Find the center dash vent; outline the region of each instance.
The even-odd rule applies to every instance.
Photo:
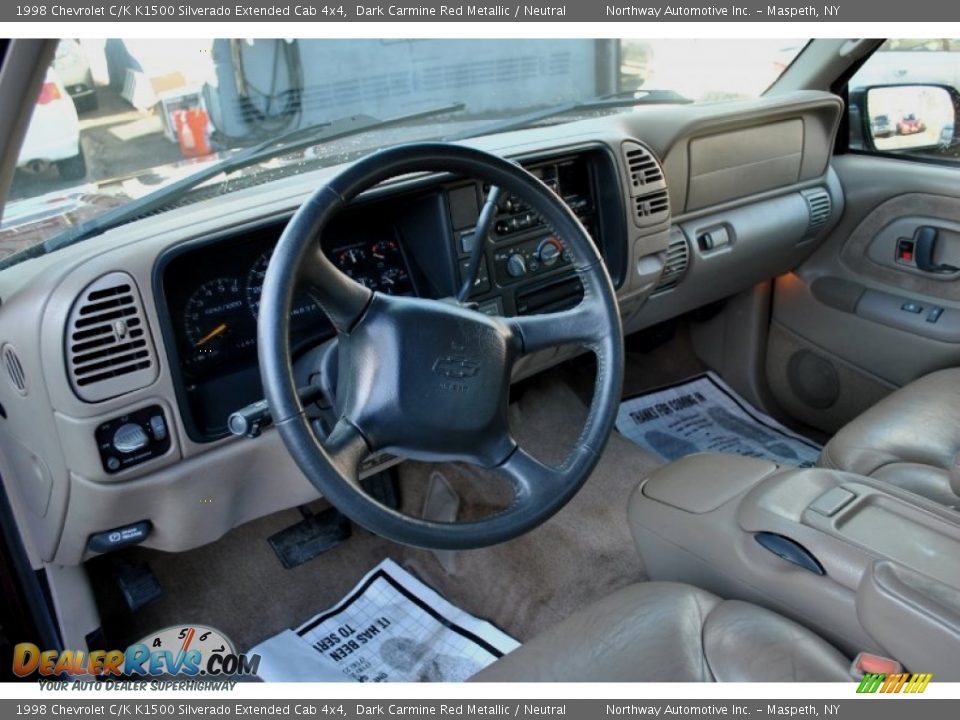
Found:
[[[662,168],[649,150],[642,146],[631,143],[624,143],[624,154],[631,182],[632,188],[640,188],[660,182],[664,179]]]
[[[640,227],[648,227],[665,222],[669,217],[670,210],[669,195],[662,166],[650,150],[637,142],[627,141],[622,144],[622,152],[628,175],[631,207],[635,224]]]
[[[659,220],[662,215],[664,218],[669,211],[669,200],[667,190],[661,190],[654,193],[635,198],[635,211],[638,219],[645,224],[652,224],[651,218],[655,218],[654,222]]]
[[[114,272],[100,278],[87,286],[75,302],[68,320],[65,341],[68,371],[75,393],[84,401],[95,402],[118,396],[142,388],[154,381],[157,376],[157,360],[146,322],[141,299],[132,276],[121,272]]]
[[[820,187],[801,191],[808,207],[809,219],[807,234],[811,235],[826,223],[830,216],[832,211],[832,201],[829,193],[825,188]]]
[[[659,280],[653,291],[654,294],[667,291],[677,286],[683,278],[687,271],[690,259],[690,250],[688,241],[681,228],[675,227],[671,230],[670,241],[666,255],[665,263]]]

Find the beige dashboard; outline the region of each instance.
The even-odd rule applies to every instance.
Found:
[[[83,242],[0,272],[0,469],[32,561],[74,565],[90,557],[89,536],[148,520],[151,529],[143,545],[176,552],[213,541],[242,522],[315,499],[318,494],[294,465],[274,431],[252,440],[227,437],[199,441],[184,423],[176,355],[164,330],[169,315],[157,292],[156,263],[168,251],[207,236],[239,233],[269,217],[281,221],[338,169],[334,166],[147,217]],[[621,115],[470,140],[471,145],[530,164],[587,151],[603,153],[614,170],[596,191],[610,197],[621,215],[607,224],[618,231],[604,242],[622,252],[618,296],[625,333],[632,332],[730,295],[793,268],[812,251],[839,218],[843,203],[841,188],[828,163],[843,104],[831,94],[804,92],[759,100],[706,105],[642,107]],[[96,382],[81,384],[68,358],[83,302],[104,300],[94,292],[120,288],[139,323],[138,362],[134,370],[98,389]],[[163,418],[166,435],[160,452],[129,467],[108,470],[97,444],[98,427],[147,408]],[[534,374],[570,356],[566,350],[526,357],[517,368],[517,377]],[[439,178],[404,178],[376,191],[383,197],[439,182]],[[645,187],[639,175],[652,159],[661,176]],[[663,201],[651,204],[651,196],[662,189]]]

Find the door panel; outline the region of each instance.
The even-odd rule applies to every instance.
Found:
[[[820,248],[794,272],[776,279],[767,361],[767,376],[774,396],[787,411],[812,426],[831,433],[897,387],[933,370],[960,365],[960,168],[912,161],[863,155],[836,156],[833,163],[845,192],[845,212],[840,222]]]

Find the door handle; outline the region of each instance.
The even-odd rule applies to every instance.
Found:
[[[932,273],[944,273],[957,272],[960,268],[950,265],[936,263],[933,258],[938,238],[938,229],[931,226],[921,226],[915,233],[915,260],[917,268],[922,271]]]

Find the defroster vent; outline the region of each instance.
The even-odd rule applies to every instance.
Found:
[[[65,340],[69,375],[75,392],[83,401],[95,402],[118,396],[144,387],[154,381],[157,375],[157,361],[139,293],[132,277],[123,272],[115,272],[104,276],[89,285],[75,302],[69,317]]]

